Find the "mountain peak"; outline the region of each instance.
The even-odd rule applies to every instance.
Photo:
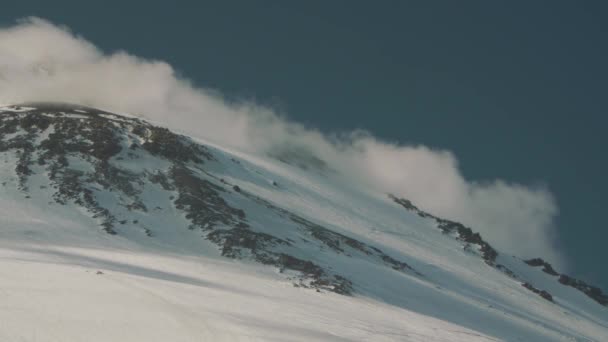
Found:
[[[308,295],[329,296],[333,293],[356,298],[372,298],[405,310],[413,310],[494,336],[509,337],[508,331],[516,331],[528,337],[551,336],[596,336],[606,331],[599,322],[589,333],[576,327],[575,320],[586,311],[606,316],[605,296],[599,289],[557,272],[541,258],[525,261],[500,253],[470,227],[427,213],[406,199],[391,195],[385,198],[339,187],[315,171],[327,168],[319,159],[309,156],[304,164],[292,161],[293,154],[265,157],[236,155],[219,147],[212,147],[143,120],[88,107],[63,103],[27,103],[0,108],[0,189],[16,203],[35,212],[62,213],[51,228],[36,223],[5,237],[22,243],[32,243],[31,237],[60,245],[78,245],[86,235],[88,243],[105,248],[126,245],[167,253],[194,256],[203,260],[231,260],[263,274],[274,271],[279,283],[312,290]],[[469,314],[458,318],[434,308],[443,305],[458,307]],[[67,232],[56,222],[78,221],[78,230]],[[526,326],[531,319],[540,323],[537,331]],[[483,327],[476,325],[477,319],[485,322]]]

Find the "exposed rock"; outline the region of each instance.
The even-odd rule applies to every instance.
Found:
[[[588,284],[583,281],[561,274],[558,279],[561,284],[569,286],[575,288],[602,305],[608,306],[608,295],[604,294],[600,288],[592,286]]]
[[[120,225],[122,229],[129,229],[126,218],[117,218],[113,211],[102,206],[98,200],[100,190],[116,196],[117,204],[131,211],[148,212],[147,206],[140,194],[147,180],[170,193],[168,197],[176,210],[184,212],[190,229],[203,231],[203,237],[219,246],[221,255],[231,258],[249,259],[279,268],[298,286],[350,295],[354,286],[349,280],[303,257],[296,257],[297,250],[290,251],[283,249],[292,246],[292,242],[254,229],[248,225],[244,211],[229,204],[224,198],[226,189],[216,184],[202,168],[205,162],[215,160],[209,149],[165,128],[156,127],[137,119],[124,117],[90,108],[60,104],[31,104],[32,109],[21,112],[0,112],[0,152],[14,151],[18,158],[15,171],[18,177],[21,190],[27,193],[28,178],[34,173],[32,166],[34,162],[44,170],[54,190],[53,201],[65,205],[72,203],[87,209],[106,233],[113,235],[118,234],[115,225]],[[169,169],[137,172],[121,168],[118,163],[128,158],[142,158],[142,152],[170,163]],[[337,235],[301,220],[293,229],[306,229],[313,235],[329,240],[336,239],[348,246],[362,249],[355,240]],[[149,237],[153,237],[152,231],[133,218],[132,222]],[[401,268],[406,266],[383,254],[385,262]],[[231,188],[238,193],[243,191],[236,185]],[[123,152],[123,145],[129,148]],[[156,210],[164,209],[155,205]]]
[[[536,288],[532,285],[528,283],[523,283],[522,286],[533,292],[537,294],[543,298],[551,302],[553,302],[553,298],[551,294],[544,290],[540,290]]]
[[[475,233],[469,228],[457,222],[442,219],[421,210],[414,205],[411,201],[389,194],[389,198],[407,210],[415,213],[423,218],[428,218],[434,220],[439,228],[445,233],[456,233],[458,239],[467,243],[479,246],[482,256],[486,263],[498,269],[507,275],[512,278],[517,279],[517,275],[505,266],[501,264],[496,264],[496,260],[498,253],[490,244],[483,240],[479,233]],[[564,285],[570,286],[584,293],[601,305],[608,306],[608,296],[602,292],[599,288],[589,285],[584,282],[559,273],[547,262],[540,258],[525,260],[528,265],[535,267],[543,266],[542,271],[553,276],[559,276],[558,281]],[[553,301],[552,297],[547,291],[537,289],[531,284],[523,282],[523,286],[536,293],[548,300]]]
[[[525,263],[533,267],[543,267],[542,271],[553,276],[559,276],[558,280],[561,284],[572,287],[582,292],[595,301],[604,306],[608,306],[608,295],[604,294],[600,288],[588,284],[581,280],[576,279],[567,275],[556,272],[551,264],[550,264],[541,258],[532,258],[534,259],[524,260]]]
[[[175,207],[186,212],[186,218],[192,222],[191,229],[198,228],[204,231],[208,231],[214,229],[218,224],[235,227],[245,225],[245,213],[240,209],[235,208],[227,204],[220,194],[224,189],[206,180],[199,178],[189,169],[185,165],[176,164],[171,168],[168,176],[172,181],[172,186],[176,189],[178,193],[177,197],[174,201]]]
[[[473,230],[457,222],[439,218],[431,214],[425,212],[416,207],[411,201],[389,194],[389,196],[393,201],[406,209],[406,210],[411,211],[423,218],[428,218],[433,220],[437,223],[437,227],[447,234],[450,233],[456,233],[458,239],[468,244],[477,245],[482,253],[482,258],[490,265],[494,266],[498,253],[490,244],[483,240],[480,234],[472,231]]]
[[[400,258],[398,251],[382,250],[353,234],[347,235],[280,207],[212,174],[210,166],[219,163],[209,148],[164,128],[156,127],[138,119],[124,117],[91,108],[59,104],[31,104],[32,109],[20,112],[0,111],[0,151],[15,157],[15,174],[18,188],[27,199],[37,191],[47,193],[55,204],[73,204],[84,209],[97,220],[101,229],[111,235],[121,234],[131,228],[153,239],[163,234],[153,234],[145,217],[155,214],[176,213],[187,220],[186,225],[174,229],[191,229],[218,248],[220,254],[229,258],[248,260],[276,267],[297,286],[348,295],[355,291],[356,285],[344,276],[346,270],[324,264],[324,257],[341,258],[358,258],[384,268],[388,271],[416,277],[422,275]],[[514,277],[513,273],[503,265],[496,265],[497,252],[477,233],[459,223],[438,218],[419,209],[408,200],[391,196],[396,203],[421,217],[434,220],[438,229],[453,236],[467,246],[476,247],[485,262]],[[302,168],[328,170],[325,162],[305,151],[290,149],[276,157]],[[285,226],[279,231],[270,230],[251,219],[240,206],[255,206],[279,215],[277,221]],[[605,306],[608,299],[599,289],[563,275],[558,280],[563,284],[577,288]],[[159,194],[164,203],[149,202],[143,192],[152,189]],[[48,177],[48,184],[29,190],[33,177]],[[551,301],[549,294],[528,284],[527,288]],[[549,264],[542,262],[543,272],[556,273]],[[537,259],[528,261],[534,266],[542,266]],[[276,181],[272,181],[273,186],[280,187]]]
[[[534,267],[543,266],[543,267],[542,271],[553,276],[559,276],[559,273],[554,270],[552,266],[552,265],[545,261],[541,258],[535,258],[533,259],[525,260],[525,263],[529,265]]]
[[[253,194],[242,191],[243,195],[271,209],[280,215],[298,224],[298,227],[311,238],[334,251],[337,253],[352,256],[356,251],[377,260],[389,266],[394,270],[410,272],[417,275],[422,275],[406,263],[398,260],[388,255],[380,249],[355,239],[328,229],[287,210],[281,208]]]
[[[500,270],[511,278],[518,279],[517,275],[511,270],[507,267],[501,264],[496,264],[495,267]]]
[[[183,163],[189,162],[202,163],[204,158],[209,160],[213,158],[206,148],[191,142],[186,142],[177,135],[165,128],[150,126],[143,128],[138,128],[132,132],[137,135],[146,140],[142,147],[154,155],[159,155],[171,160]]]

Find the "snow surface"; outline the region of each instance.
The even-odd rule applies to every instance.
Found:
[[[16,155],[0,152],[0,330],[0,341],[411,341],[608,341],[608,310],[575,289],[559,284],[555,278],[525,264],[520,259],[501,253],[498,260],[521,277],[514,279],[487,264],[475,253],[463,250],[462,243],[443,233],[427,220],[405,210],[391,201],[386,194],[368,193],[334,176],[303,170],[267,157],[250,155],[208,144],[217,161],[207,165],[205,171],[283,208],[338,232],[379,247],[389,255],[405,261],[423,275],[417,276],[380,270],[377,264],[361,259],[346,263],[344,258],[321,260],[326,265],[343,269],[356,286],[353,297],[296,287],[273,267],[221,257],[216,246],[202,238],[200,232],[187,229],[188,222],[182,213],[171,208],[165,193],[156,185],[146,186],[140,197],[152,210],[146,213],[132,213],[116,206],[115,194],[101,190],[97,194],[99,202],[121,217],[130,215],[128,227],[118,226],[118,235],[112,236],[102,231],[89,213],[72,205],[59,205],[51,201],[52,188],[45,175],[35,171],[28,182],[30,190],[26,193],[19,189],[15,173]],[[245,210],[252,224],[262,225],[276,236],[282,236],[281,221],[259,208],[246,203],[235,194],[228,194],[226,200]],[[134,161],[113,161],[125,169],[166,169],[168,165],[142,157]],[[523,280],[553,294],[555,303],[549,302],[521,286]],[[78,168],[78,160],[69,163]]]

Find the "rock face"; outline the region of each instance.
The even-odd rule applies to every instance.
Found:
[[[25,198],[38,195],[39,190],[48,195],[54,205],[73,205],[83,210],[98,223],[101,230],[110,235],[129,235],[141,233],[144,239],[161,239],[153,224],[155,218],[174,217],[169,229],[199,232],[200,237],[216,248],[215,252],[224,257],[259,263],[276,269],[296,286],[348,295],[355,293],[358,285],[347,275],[353,272],[349,264],[353,258],[388,273],[423,279],[425,275],[411,266],[411,262],[379,248],[364,238],[349,235],[318,223],[314,219],[294,212],[218,175],[216,171],[230,167],[244,168],[239,160],[220,158],[212,149],[191,139],[133,117],[127,117],[91,108],[64,104],[37,103],[0,109],[0,153],[14,160],[14,183]],[[393,202],[424,219],[430,220],[442,232],[462,244],[463,252],[476,254],[487,264],[519,282],[527,289],[550,301],[554,296],[522,279],[498,260],[499,253],[478,233],[460,223],[440,218],[419,209],[409,200],[389,195]],[[541,258],[524,261],[532,267],[541,267],[545,273],[558,277],[559,283],[579,290],[602,305],[608,305],[608,297],[598,288],[557,272]],[[274,151],[278,160],[315,172],[332,172],[325,163],[309,153],[293,149]],[[258,217],[272,217],[275,227],[269,227]],[[272,187],[283,191],[283,185],[271,180]],[[2,186],[7,186],[7,180],[1,180]]]
[[[548,262],[545,261],[541,258],[535,258],[533,259],[525,260],[525,264],[526,263],[531,266],[536,267],[541,266],[543,267],[542,271],[548,274],[553,276],[557,276],[559,275]]]
[[[533,292],[537,294],[543,298],[551,302],[553,302],[553,298],[551,294],[544,290],[540,290],[535,287],[529,283],[523,283],[522,286]]]
[[[479,233],[474,232],[469,228],[459,223],[439,218],[433,215],[423,211],[418,208],[409,200],[397,197],[393,195],[388,195],[392,200],[407,210],[414,212],[421,217],[430,219],[435,221],[438,228],[447,234],[455,234],[455,238],[466,243],[465,248],[470,244],[477,246],[481,256],[487,264],[496,268],[511,277],[516,279],[519,277],[505,266],[496,263],[498,253],[488,242],[484,241]],[[538,267],[543,266],[542,271],[552,276],[559,276],[558,280],[561,284],[572,287],[582,292],[601,305],[608,306],[608,296],[603,293],[601,289],[590,285],[582,281],[557,272],[550,264],[541,258],[535,258],[523,261],[527,264],[533,267]],[[529,290],[550,301],[553,302],[553,296],[547,291],[538,289],[529,283],[526,282],[521,285]]]
[[[523,260],[495,249],[483,236],[466,225],[432,215],[405,198],[375,193],[368,188],[340,178],[339,171],[307,151],[288,147],[261,155],[203,143],[131,116],[124,116],[81,106],[39,103],[0,108],[0,282],[7,282],[3,317],[8,318],[9,340],[25,340],[33,316],[37,325],[55,334],[57,319],[72,324],[64,340],[81,340],[94,335],[103,341],[118,338],[91,333],[93,327],[106,332],[109,316],[117,327],[123,327],[125,317],[139,317],[145,337],[124,340],[171,339],[187,331],[187,340],[210,336],[228,339],[257,337],[278,340],[305,333],[309,340],[365,339],[470,340],[551,340],[602,341],[608,328],[606,298],[600,289],[559,273],[543,259]],[[67,305],[61,313],[46,309],[60,302]],[[173,322],[173,330],[167,330],[167,321]],[[100,310],[86,310],[102,303]],[[260,334],[262,327],[273,334]],[[138,307],[126,315],[124,309]],[[224,329],[229,335],[215,335]],[[160,324],[149,324],[147,317]]]
[[[543,267],[542,271],[552,276],[558,277],[558,282],[561,284],[572,287],[582,292],[600,304],[608,307],[608,296],[602,292],[600,288],[590,285],[583,281],[576,279],[564,274],[561,274],[554,270],[551,264],[540,258],[532,258],[534,259],[525,260],[525,263],[533,267]]]
[[[414,205],[409,200],[397,197],[389,194],[389,196],[393,201],[406,209],[415,213],[422,218],[427,218],[435,221],[437,228],[441,229],[444,234],[453,234],[458,240],[462,241],[466,244],[465,247],[467,248],[471,245],[477,246],[481,254],[481,256],[488,265],[495,266],[495,263],[498,253],[490,244],[483,240],[479,233],[474,232],[469,228],[460,223],[440,218],[437,217],[421,210]]]
[[[229,258],[249,260],[275,267],[297,286],[349,295],[354,291],[355,284],[341,274],[341,270],[323,265],[323,259],[319,255],[333,255],[329,258],[363,258],[388,269],[413,275],[420,275],[408,265],[373,246],[322,226],[282,208],[213,175],[207,168],[211,163],[215,167],[222,167],[210,149],[189,139],[136,118],[126,117],[91,108],[63,104],[36,103],[6,108],[0,112],[0,153],[13,154],[17,159],[15,170],[19,188],[25,196],[30,196],[31,177],[42,177],[51,191],[53,202],[62,205],[75,205],[84,209],[98,222],[101,229],[110,235],[119,235],[131,225],[143,230],[147,238],[155,238],[155,232],[134,218],[170,209],[183,215],[188,222],[187,226],[174,228],[200,231],[203,238],[215,244],[220,254]],[[249,220],[248,214],[234,202],[277,215],[285,226],[279,234]],[[168,209],[158,205],[157,197],[169,198]],[[145,196],[152,190],[156,191],[155,199]]]
[[[608,295],[604,294],[598,287],[592,286],[588,284],[583,281],[561,274],[558,279],[559,282],[564,285],[570,286],[584,293],[588,296],[604,306],[608,306]]]

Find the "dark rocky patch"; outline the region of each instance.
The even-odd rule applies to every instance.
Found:
[[[51,121],[48,117],[41,115],[28,115],[19,119],[19,124],[21,128],[28,132],[33,132],[37,130],[42,131],[46,130],[50,126]]]
[[[543,298],[551,302],[553,302],[553,298],[551,294],[544,290],[540,290],[528,283],[523,283],[522,286],[533,292],[537,294]]]
[[[559,273],[554,270],[552,266],[552,265],[545,261],[541,258],[536,258],[532,259],[526,260],[524,262],[529,265],[535,267],[541,266],[543,267],[542,271],[553,276],[559,276]]]
[[[510,277],[516,279],[518,279],[518,276],[511,270],[507,267],[501,264],[496,264],[495,267]]]
[[[325,290],[349,295],[353,285],[343,277],[329,273],[311,262],[299,259],[284,252],[275,251],[275,247],[281,246],[292,247],[292,242],[264,233],[255,231],[247,224],[245,214],[242,210],[230,206],[220,195],[225,189],[206,180],[198,178],[193,172],[181,165],[174,165],[171,170],[169,178],[173,180],[173,185],[178,192],[175,202],[176,208],[186,211],[186,217],[192,222],[191,229],[198,228],[207,232],[206,238],[220,247],[222,256],[241,259],[250,258],[261,263],[278,267],[281,271],[288,270],[298,271],[302,275],[293,279],[299,286]]]
[[[151,182],[155,184],[159,184],[164,190],[171,191],[175,190],[175,188],[171,183],[169,179],[166,174],[157,170],[155,173],[152,173],[148,174],[148,178]]]
[[[393,201],[406,209],[406,210],[411,211],[423,218],[428,218],[432,219],[437,223],[437,227],[447,234],[450,233],[456,233],[458,239],[468,244],[478,245],[482,254],[482,257],[487,264],[494,266],[498,253],[490,244],[483,240],[480,234],[472,231],[470,228],[465,226],[460,223],[444,219],[439,218],[431,214],[425,212],[416,207],[412,202],[406,199],[398,198],[389,194],[389,196]]]
[[[245,213],[240,209],[231,207],[220,195],[225,189],[208,181],[198,177],[184,165],[176,164],[170,169],[169,176],[178,192],[177,197],[174,202],[177,209],[183,210],[187,213],[186,217],[192,222],[191,229],[198,228],[207,231],[214,229],[217,224],[221,224],[235,227],[245,225]]]
[[[445,233],[449,233],[456,232],[459,239],[467,243],[479,246],[483,258],[485,262],[493,266],[498,255],[497,251],[488,243],[484,241],[479,233],[474,232],[469,228],[459,223],[452,221],[436,218],[434,219],[438,222],[438,227]]]
[[[298,224],[299,229],[311,238],[337,253],[351,256],[355,251],[382,262],[395,270],[412,272],[417,275],[422,275],[406,263],[398,260],[388,255],[378,248],[374,247],[355,239],[333,231],[293,213],[277,206],[253,194],[241,190],[242,194],[255,201],[274,211],[278,214]]]
[[[206,235],[209,240],[214,242],[222,247],[222,255],[227,257],[236,258],[240,258],[244,257],[243,250],[248,250],[254,257],[257,260],[264,263],[269,263],[270,255],[268,251],[270,247],[275,247],[279,245],[291,245],[289,242],[264,233],[252,231],[247,225],[242,225],[229,229],[218,229]]]
[[[341,253],[348,253],[345,247],[350,247],[350,249],[358,251],[368,256],[372,256],[381,260],[386,264],[396,270],[405,271],[412,271],[419,275],[421,275],[406,263],[398,260],[386,254],[377,248],[366,244],[360,241],[339,233],[337,233],[294,214],[290,212],[290,219],[295,222],[311,236],[336,252]]]
[[[16,166],[15,171],[18,176],[20,189],[24,191],[28,190],[27,184],[27,180],[29,176],[33,173],[30,167],[32,163],[32,155],[34,151],[34,147],[30,141],[33,137],[33,134],[29,133],[28,134],[15,138],[18,142],[13,145],[16,149],[16,153],[19,159]]]
[[[13,134],[17,132],[19,119],[10,119],[8,120],[3,120],[0,124],[0,152],[5,152],[11,150],[13,150],[18,158],[18,161],[15,170],[19,180],[19,186],[22,191],[27,191],[27,179],[33,173],[30,167],[32,163],[32,155],[35,148],[31,141],[36,137],[36,133],[27,132],[5,140],[5,136],[8,134]]]
[[[84,172],[65,168],[66,169],[56,170],[51,174],[51,179],[57,190],[52,197],[57,203],[65,205],[70,200],[79,205],[88,209],[93,214],[93,218],[101,219],[101,225],[107,233],[113,235],[117,234],[113,227],[116,221],[115,216],[111,214],[109,210],[100,206],[96,200],[92,190],[85,186],[84,177]],[[55,163],[50,167],[56,167]]]
[[[106,189],[110,190],[119,191],[132,198],[136,198],[139,202],[137,195],[141,192],[133,185],[139,181],[139,175],[116,167],[106,161],[102,161],[95,164],[95,172],[91,176],[89,180],[101,185]]]
[[[2,124],[0,126],[0,151],[6,151],[8,148],[7,143],[3,141],[6,135],[12,134],[16,133],[19,126],[19,122],[18,118],[11,115],[6,115],[1,120]]]
[[[590,285],[583,281],[574,278],[564,274],[561,274],[554,270],[551,264],[540,258],[532,258],[534,259],[524,260],[525,263],[533,267],[543,267],[542,271],[553,276],[558,276],[558,281],[563,285],[570,286],[582,292],[589,297],[600,304],[608,307],[608,295],[604,294],[600,288]]]
[[[294,242],[300,239],[322,251],[350,257],[368,257],[373,261],[398,271],[419,274],[407,264],[366,243],[331,230],[271,204],[226,181],[221,181],[204,169],[205,162],[215,160],[209,149],[167,129],[153,126],[138,119],[123,117],[96,109],[65,104],[27,104],[33,109],[23,112],[0,112],[0,152],[15,153],[18,158],[15,171],[19,179],[20,189],[29,195],[28,178],[38,170],[48,177],[54,203],[63,204],[73,203],[88,210],[105,232],[113,235],[125,229],[135,229],[129,222],[152,238],[152,231],[135,220],[116,216],[113,208],[105,208],[98,201],[99,192],[109,193],[116,198],[116,205],[131,211],[147,212],[148,208],[140,196],[146,182],[157,184],[164,190],[175,208],[184,212],[190,229],[200,230],[205,238],[217,245],[223,256],[238,259],[248,259],[275,267],[289,276],[296,286],[345,294],[352,294],[354,285],[337,271],[323,266],[321,260],[307,254]],[[229,204],[225,198],[230,194],[240,194],[269,208],[283,217],[286,223],[285,237],[278,237],[258,230],[250,225],[244,211]],[[134,172],[121,168],[122,161],[143,157],[155,157],[169,162],[171,166],[165,170]],[[282,156],[299,167],[322,170],[327,167],[323,161],[303,151],[292,150]]]
[[[144,129],[141,128],[134,130],[133,133],[146,140],[142,147],[153,155],[159,155],[169,160],[184,163],[191,162],[198,163],[202,163],[203,159],[212,160],[212,155],[208,150],[202,146],[192,143],[165,128],[150,126]]]
[[[496,268],[512,278],[517,279],[517,275],[505,266],[500,264],[495,263],[498,253],[492,246],[482,239],[481,235],[475,233],[469,228],[457,222],[442,219],[421,210],[414,205],[411,201],[388,194],[393,201],[406,209],[415,213],[424,218],[428,218],[437,222],[437,226],[445,233],[457,233],[458,239],[465,242],[479,246],[482,256],[486,263]],[[572,287],[584,293],[601,305],[608,306],[608,295],[604,294],[598,287],[592,286],[582,281],[557,272],[549,263],[540,258],[535,258],[523,261],[527,264],[534,267],[543,267],[542,271],[553,276],[559,276],[558,280],[561,284]],[[534,286],[528,283],[524,283],[523,286],[536,293],[548,300],[553,301],[552,297],[548,292],[534,288]]]
[[[561,274],[558,279],[561,284],[572,287],[582,292],[595,301],[604,306],[608,306],[608,295],[604,294],[600,288],[590,285],[583,281]]]
[[[339,275],[328,275],[321,267],[310,261],[305,261],[286,254],[279,254],[278,264],[281,266],[282,273],[285,269],[289,269],[298,271],[310,278],[312,281],[308,283],[301,281],[297,285],[301,287],[321,289],[345,295],[349,295],[352,294],[353,288],[352,282],[345,278]]]
[[[115,167],[109,160],[122,151],[121,143],[123,136],[117,134],[117,122],[101,116],[104,112],[90,109],[87,113],[77,113],[77,117],[71,117],[62,113],[62,111],[71,112],[84,107],[77,107],[58,104],[40,104],[28,111],[19,113],[9,112],[0,113],[2,120],[0,124],[0,151],[15,150],[19,158],[16,169],[22,191],[28,191],[26,185],[27,179],[33,172],[31,167],[34,159],[48,174],[49,179],[56,192],[52,195],[56,203],[65,204],[69,201],[86,208],[92,213],[94,218],[100,219],[102,228],[110,234],[116,234],[114,227],[116,219],[108,209],[101,207],[95,198],[92,185],[97,184],[107,189],[122,193],[136,202],[141,210],[141,202],[137,197],[138,192],[132,183],[137,182],[137,176]],[[88,163],[92,170],[86,172],[70,167],[68,157],[79,158]],[[25,133],[7,140],[6,134],[16,133],[18,128],[22,129]],[[52,126],[52,130],[45,139],[41,135]],[[139,120],[132,120],[132,124],[139,124]]]

